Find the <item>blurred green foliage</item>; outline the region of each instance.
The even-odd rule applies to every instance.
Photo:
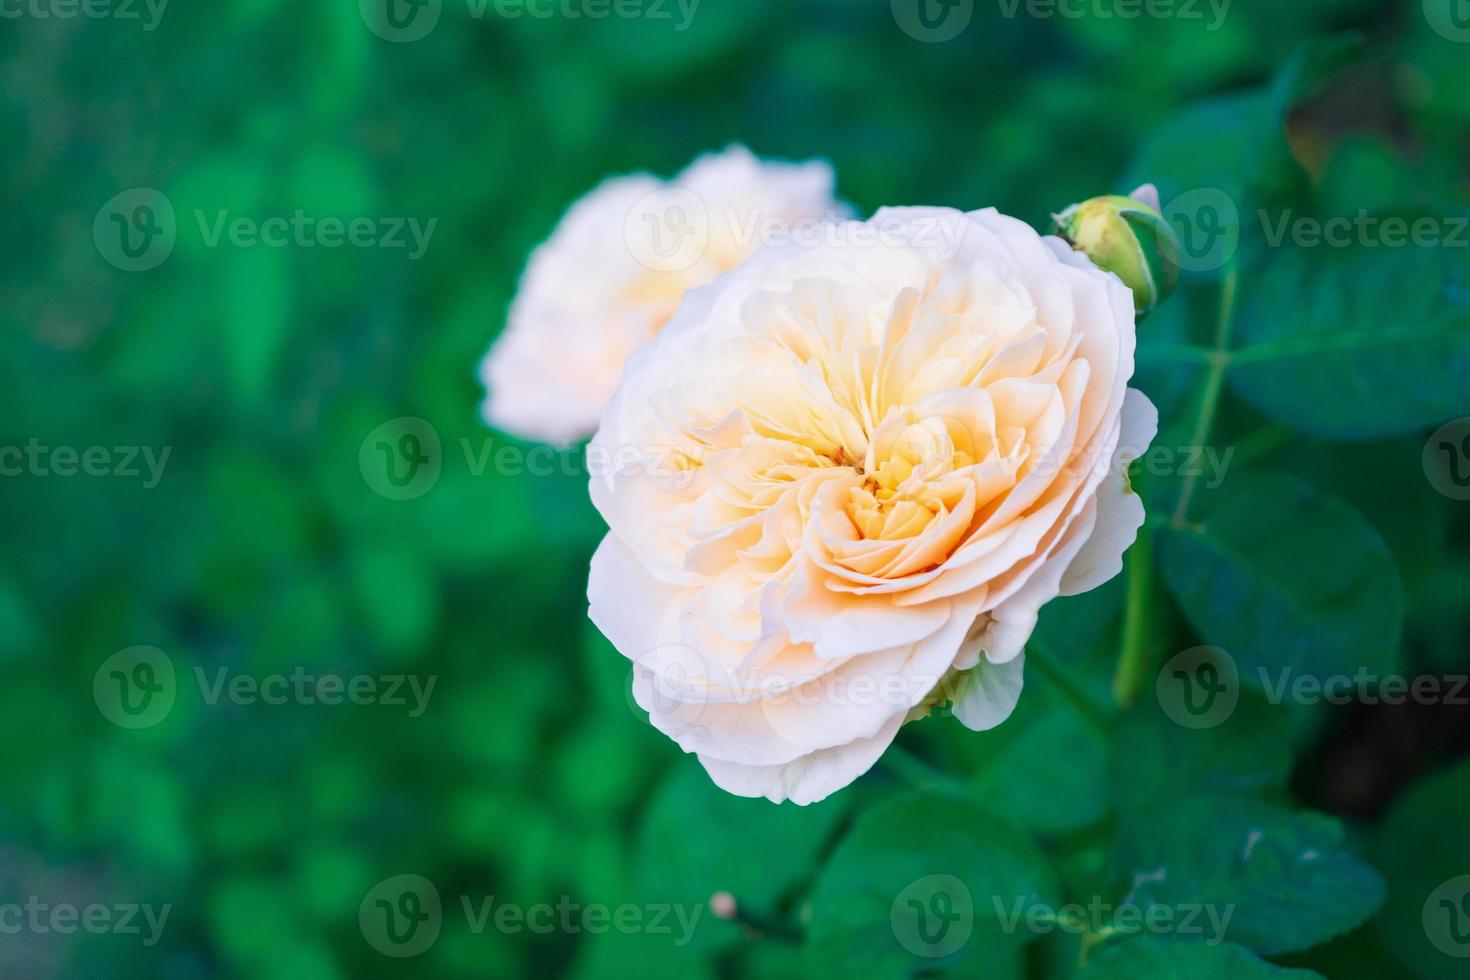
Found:
[[[472,464],[493,434],[478,423],[475,364],[498,330],[524,260],[572,200],[615,171],[675,172],[699,153],[738,140],[769,157],[828,157],[860,212],[886,204],[996,205],[1039,226],[1065,204],[1153,179],[1169,199],[1204,187],[1222,192],[1243,211],[1236,340],[1298,352],[1249,362],[1227,380],[1213,438],[1244,468],[1275,469],[1274,511],[1234,480],[1198,499],[1205,532],[1163,530],[1145,652],[1157,663],[1196,641],[1228,645],[1249,662],[1369,663],[1410,674],[1465,672],[1470,593],[1466,509],[1427,482],[1419,453],[1430,430],[1470,410],[1467,251],[1268,248],[1253,207],[1327,217],[1374,209],[1453,215],[1470,202],[1470,46],[1440,31],[1458,0],[1235,0],[1223,18],[1032,17],[983,0],[955,40],[928,44],[905,33],[886,0],[704,0],[683,32],[678,18],[473,17],[455,0],[421,41],[387,43],[354,4],[169,3],[158,20],[58,16],[31,2],[0,22],[4,259],[0,272],[0,446],[108,448],[111,476],[60,476],[61,460],[0,479],[6,559],[0,567],[0,901],[169,907],[161,935],[24,930],[0,937],[3,976],[318,979],[379,976],[798,977],[843,964],[872,975],[1068,976],[1079,951],[1059,932],[1027,948],[976,938],[971,956],[915,961],[891,941],[888,904],[911,877],[943,872],[1028,893],[1121,896],[1127,873],[1170,862],[1251,909],[1251,927],[1209,954],[1145,940],[1104,946],[1085,976],[1281,976],[1242,945],[1332,977],[1433,978],[1470,975],[1429,943],[1419,915],[1428,890],[1470,870],[1462,820],[1470,795],[1463,765],[1404,795],[1470,744],[1463,710],[1286,709],[1248,691],[1231,728],[1188,733],[1146,705],[1117,720],[1108,706],[1124,583],[1049,609],[1038,636],[1064,676],[1032,670],[1020,713],[981,736],[939,717],[909,727],[901,742],[948,777],[912,798],[901,770],[887,767],[809,810],[726,797],[639,716],[628,696],[628,666],[585,621],[585,567],[601,531],[573,453],[563,475],[510,477]],[[1170,354],[1212,343],[1224,272],[1203,268],[1142,327],[1139,382],[1163,410],[1162,445],[1189,445],[1205,366]],[[195,217],[290,215],[436,221],[427,249],[214,246]],[[210,702],[195,679],[225,673],[434,678],[426,705]],[[473,913],[491,895],[497,904],[677,904],[705,911],[691,933],[487,928]],[[175,209],[178,242],[157,268],[125,272],[93,236],[99,209],[129,188],[157,188]],[[384,956],[359,913],[380,881],[421,874],[443,899],[442,932],[417,959]],[[426,494],[393,500],[359,466],[370,432],[400,416],[427,419],[441,440],[442,473]],[[129,729],[103,708],[107,658],[141,643],[161,650],[177,674],[174,706],[158,724]],[[1217,855],[1267,826],[1331,857],[1317,878],[1283,880],[1281,868]],[[126,447],[170,452],[156,486],[120,466]],[[1380,887],[1365,854],[1388,882],[1383,914],[1373,925],[1306,952],[1371,913]],[[721,922],[703,906],[715,891],[733,892],[749,921]],[[1352,29],[1368,38],[1365,55],[1302,46]],[[1150,511],[1170,515],[1180,481],[1149,479]]]

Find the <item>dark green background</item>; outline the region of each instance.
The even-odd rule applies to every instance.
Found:
[[[808,811],[730,800],[638,716],[627,695],[628,666],[585,622],[585,569],[602,528],[577,475],[517,478],[469,471],[460,441],[507,440],[478,423],[476,364],[498,331],[524,260],[571,202],[611,172],[675,172],[700,153],[740,140],[764,156],[831,159],[842,195],[864,213],[886,204],[993,205],[1039,225],[1067,203],[1157,178],[1171,194],[1207,183],[1253,202],[1246,172],[1264,172],[1261,200],[1333,215],[1373,206],[1458,207],[1469,201],[1470,47],[1435,34],[1417,0],[1236,0],[1218,31],[1205,20],[1004,17],[996,0],[978,0],[974,23],[950,43],[921,43],[900,30],[886,0],[703,0],[685,33],[668,20],[471,19],[457,0],[426,39],[390,45],[369,31],[354,3],[172,0],[153,32],[130,20],[0,19],[0,445],[172,447],[163,480],[31,474],[0,479],[0,900],[171,904],[162,942],[146,949],[135,936],[0,935],[0,976],[304,979],[384,976],[810,976],[830,961],[782,935],[809,929],[812,874],[852,816],[905,785],[887,769]],[[1470,591],[1465,509],[1430,488],[1418,458],[1429,430],[1470,410],[1470,374],[1454,411],[1335,433],[1272,376],[1244,380],[1227,395],[1215,436],[1352,502],[1388,543],[1408,597],[1405,641],[1389,654],[1409,673],[1464,671]],[[1334,977],[1434,977],[1467,961],[1389,963],[1390,944],[1412,961],[1419,897],[1394,871],[1424,853],[1374,843],[1385,807],[1467,745],[1466,710],[1293,712],[1296,800],[1346,818],[1350,838],[1391,880],[1385,922],[1293,960]],[[977,736],[944,718],[911,727],[901,741],[1063,853],[1068,888],[1107,870],[1101,828],[1115,825],[1108,733],[1039,714],[1058,694],[1039,681],[1011,730]],[[759,936],[706,915],[686,950],[649,936],[472,932],[457,896],[512,902],[700,902],[722,887],[777,924]],[[194,211],[261,218],[301,210],[312,216],[437,218],[427,254],[410,262],[404,250],[204,247]],[[206,705],[192,682],[195,666],[243,672],[437,676],[430,707]],[[1367,35],[1368,53],[1335,89],[1292,94],[1291,145],[1304,172],[1245,163],[1252,140],[1285,157],[1285,124],[1228,102],[1217,122],[1170,122],[1197,99],[1270,85],[1302,44],[1353,28]],[[405,872],[427,876],[445,899],[443,935],[423,957],[397,962],[372,950],[358,926],[359,902],[377,882]],[[114,652],[142,643],[164,650],[180,672],[178,703],[163,724],[135,732],[108,723],[91,695],[94,672]],[[178,247],[159,268],[133,274],[108,264],[93,243],[93,217],[116,193],[157,187],[178,211]],[[374,492],[358,466],[367,433],[402,415],[428,419],[443,441],[443,476],[422,498],[396,502]],[[1106,696],[1122,590],[1116,582],[1045,625],[1084,686]],[[1411,840],[1437,842],[1423,889],[1470,870],[1465,776],[1412,825]],[[1144,343],[1209,342],[1217,283],[1204,275],[1140,328]],[[1175,365],[1140,375],[1176,441],[1192,420],[1200,367]],[[1245,333],[1300,316],[1301,289],[1259,286],[1241,283]],[[1159,656],[1211,638],[1166,609],[1150,642]],[[1400,405],[1412,392],[1328,381],[1364,414]],[[1412,255],[1379,285],[1385,308],[1415,308],[1420,296],[1395,296],[1425,259]],[[1013,977],[1014,964],[971,959],[952,975]],[[1332,535],[1320,536],[1305,562],[1337,562]],[[1033,976],[1062,958],[1046,942],[1029,955]],[[1177,484],[1150,485],[1167,513]]]

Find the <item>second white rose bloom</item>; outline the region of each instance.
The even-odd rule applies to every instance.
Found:
[[[1115,575],[1145,516],[1127,482],[1126,465],[1152,441],[1158,419],[1151,403],[1127,386],[1134,369],[1134,299],[1127,288],[1064,245],[995,210],[889,209],[822,242],[773,246],[711,285],[692,292],[656,340],[634,356],[591,448],[603,458],[642,459],[593,477],[591,497],[611,529],[593,560],[588,588],[592,619],[634,666],[634,694],[655,725],[699,758],[717,784],[734,793],[809,804],[846,785],[874,765],[905,721],[949,700],[963,723],[980,730],[1003,722],[1021,694],[1023,650],[1045,602],[1094,588]]]
[[[834,196],[834,174],[826,162],[782,163],[760,160],[743,147],[736,146],[701,158],[670,182],[645,174],[610,178],[572,207],[548,241],[533,252],[511,307],[507,326],[481,365],[481,377],[489,393],[482,412],[488,422],[524,438],[560,444],[586,438],[596,429],[599,413],[613,394],[626,360],[670,319],[688,289],[704,285],[741,263],[774,238],[808,235],[815,226],[847,216]]]

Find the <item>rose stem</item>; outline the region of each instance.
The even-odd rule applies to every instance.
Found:
[[[1120,708],[1131,708],[1137,699],[1144,679],[1149,671],[1148,652],[1145,644],[1152,582],[1153,533],[1146,522],[1127,556],[1127,592],[1119,662],[1114,681],[1114,696]]]

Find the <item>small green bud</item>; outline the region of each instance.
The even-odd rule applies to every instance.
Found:
[[[1158,192],[1152,185],[1145,185],[1128,196],[1111,195],[1094,198],[1072,206],[1054,217],[1058,233],[1076,250],[1085,253],[1099,268],[1116,275],[1134,293],[1136,310],[1141,315],[1150,311],[1172,292],[1179,278],[1181,254],[1177,236],[1160,212]]]

